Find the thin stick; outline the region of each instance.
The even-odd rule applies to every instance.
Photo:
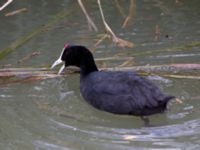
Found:
[[[106,35],[105,33],[94,45],[94,47],[96,47],[108,37],[107,33]]]
[[[27,8],[23,8],[10,12],[6,13],[5,15],[6,17],[11,16],[18,14],[22,12],[24,12],[28,10]]]
[[[133,71],[138,72],[136,73],[143,76],[152,75],[157,75],[169,78],[182,79],[188,79],[199,80],[200,78],[199,74],[194,72],[198,71],[197,70],[200,72],[200,64],[175,64],[173,65],[149,66],[146,67],[151,67],[149,68],[145,68],[145,66],[129,67],[125,67],[107,68],[103,68],[108,71],[119,70],[127,71],[125,70]],[[57,72],[53,71],[49,71],[49,69],[47,68],[16,68],[4,69],[0,69],[0,86],[10,85],[20,83],[25,83],[40,80],[59,77],[65,76],[71,73],[76,73],[80,71],[76,69],[78,68],[72,67],[74,68],[69,68],[70,70],[67,69],[65,73],[61,75],[58,75]],[[171,67],[173,67],[176,66],[175,68],[177,69],[179,74],[173,74],[175,73]],[[160,72],[157,70],[167,69],[164,67],[168,68],[166,72]],[[176,102],[178,103],[182,103],[182,101],[176,98]],[[192,74],[191,76],[191,72],[192,70]],[[188,76],[188,72],[190,73]],[[153,68],[155,69],[149,69]],[[146,71],[144,70],[147,69]]]
[[[34,52],[30,54],[29,54],[18,61],[18,63],[22,63],[26,61],[27,60],[31,59],[33,57],[41,54],[41,52],[40,51],[36,51]]]
[[[200,79],[200,64],[171,64],[167,65],[163,65],[147,66],[139,66],[127,67],[123,67],[105,68],[101,68],[102,70],[115,71],[134,71],[140,74],[148,75],[153,74],[151,75],[156,75],[168,77],[173,78],[178,78],[195,79]]]
[[[182,79],[194,79],[199,80],[200,78],[200,76],[196,76],[182,75],[177,75],[169,74],[165,74],[161,76],[169,78]]]
[[[82,0],[78,0],[78,3],[82,10],[87,20],[88,24],[90,30],[95,29],[93,30],[97,32],[98,30],[95,24],[87,12],[82,2]]]
[[[128,41],[118,38],[107,23],[105,19],[101,5],[101,1],[99,0],[97,0],[98,5],[99,7],[102,20],[105,27],[106,32],[111,36],[113,42],[117,45],[121,47],[126,47],[133,48],[134,46],[134,44]]]
[[[7,0],[7,2],[3,4],[0,8],[0,12],[1,11],[6,7],[12,2],[14,1],[12,0]]]
[[[118,10],[124,19],[125,17],[126,19],[126,15],[123,10],[118,0],[115,0],[115,3]]]
[[[100,10],[100,12],[102,19],[104,25],[107,32],[112,36],[113,40],[113,41],[117,42],[117,37],[116,36],[109,26],[105,20],[105,19],[101,5],[101,1],[99,0],[97,0],[98,5]]]
[[[131,21],[132,21],[135,16],[136,12],[136,9],[135,0],[130,0],[129,14],[128,15],[125,19],[123,24],[122,27],[123,28],[127,27],[127,26],[130,22]]]
[[[135,62],[134,63],[134,58],[132,56],[131,58],[127,60],[120,65],[118,66],[121,67],[128,67],[133,66]]]
[[[100,68],[100,70],[115,71],[132,71],[136,72],[141,75],[157,75],[170,78],[189,79],[200,79],[200,64],[171,64],[170,65],[166,65],[146,66],[142,66],[124,67],[104,68]],[[6,69],[0,69],[0,77],[6,77],[20,75],[31,75],[29,76],[36,75],[41,76],[50,74],[54,74],[58,72],[54,71],[51,71],[47,68],[8,68]],[[74,67],[70,67],[68,71],[78,72],[77,68]]]
[[[107,61],[116,60],[114,61],[119,60],[125,60],[126,61],[130,59],[133,59],[133,57],[123,57],[119,56],[121,57],[117,56],[112,56],[110,57],[101,58],[97,58],[94,60],[98,62],[101,61]]]

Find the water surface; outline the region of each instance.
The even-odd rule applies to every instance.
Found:
[[[73,74],[66,77],[62,77],[38,81],[17,84],[3,85],[0,86],[0,149],[11,150],[73,150],[77,149],[84,150],[90,149],[97,150],[113,149],[140,150],[177,150],[188,149],[195,150],[200,148],[200,124],[199,111],[200,106],[199,102],[200,98],[199,91],[200,87],[199,80],[193,80],[151,77],[165,92],[176,96],[182,99],[183,103],[179,104],[175,102],[170,102],[167,113],[154,115],[150,117],[152,127],[145,127],[142,121],[138,117],[114,115],[97,110],[89,105],[81,98],[79,90],[79,74]],[[200,40],[200,22],[199,18],[200,14],[199,8],[200,2],[196,0],[190,1],[183,0],[179,1],[170,0],[165,2],[157,0],[151,1],[142,0],[134,1],[135,7],[135,15],[131,23],[124,29],[121,28],[124,18],[116,4],[116,1],[102,1],[102,6],[108,23],[119,37],[130,41],[136,44],[134,48],[119,48],[108,39],[100,44],[97,48],[94,54],[95,58],[110,57],[116,55],[133,56],[136,65],[147,65],[179,63],[200,63],[199,55],[200,55],[199,47],[190,47],[186,50],[178,51],[173,47],[183,46]],[[51,21],[56,14],[64,10],[72,11],[71,14],[48,30],[38,35],[22,46],[15,50],[6,57],[0,61],[1,66],[10,64],[13,67],[36,67],[50,64],[58,57],[65,42],[85,45],[91,49],[101,34],[105,32],[103,26],[96,1],[85,1],[84,3],[91,16],[99,29],[97,33],[89,30],[86,20],[76,1],[59,1],[54,0],[50,2],[45,0],[41,1],[27,1],[15,1],[6,8],[0,16],[0,27],[2,30],[0,34],[0,49],[7,47],[14,41],[29,34],[33,29],[37,29]],[[3,14],[23,7],[26,7],[29,11],[12,16],[6,18]],[[41,54],[19,64],[18,61],[34,51],[40,51]],[[129,1],[121,0],[119,2],[125,14],[128,14]],[[110,67],[115,67],[122,63],[121,59],[112,61],[106,61],[106,65]],[[158,39],[155,39],[155,29],[157,25],[161,31]],[[146,51],[153,52],[147,55],[134,55]],[[168,48],[174,48],[175,51],[167,51]]]

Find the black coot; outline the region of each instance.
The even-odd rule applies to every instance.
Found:
[[[64,63],[59,72],[60,74],[64,68],[68,66],[75,66],[80,67],[81,72],[80,79],[80,91],[84,99],[93,106],[98,109],[112,113],[125,115],[146,116],[151,115],[157,113],[162,113],[166,108],[167,104],[170,99],[174,98],[174,96],[170,96],[165,94],[154,84],[148,80],[144,78],[139,76],[133,72],[113,71],[99,71],[94,61],[93,55],[87,48],[83,46],[79,46],[65,45],[61,54],[58,60],[53,63],[52,68],[64,61]]]

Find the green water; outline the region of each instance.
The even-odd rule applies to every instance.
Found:
[[[103,112],[95,109],[89,105],[81,98],[79,90],[79,74],[73,74],[66,77],[17,84],[3,85],[0,86],[0,149],[5,150],[86,150],[90,149],[93,150],[160,150],[193,150],[200,149],[200,106],[199,102],[200,80],[195,80],[177,79],[165,78],[154,80],[165,92],[178,97],[182,99],[182,104],[171,102],[166,113],[150,116],[152,127],[144,127],[143,122],[137,117],[115,115]],[[147,65],[179,63],[200,63],[200,51],[199,47],[191,47],[184,51],[165,51],[166,49],[185,45],[186,44],[200,41],[200,9],[199,11],[200,2],[196,0],[189,1],[185,0],[181,0],[177,1],[173,0],[165,1],[155,0],[151,1],[143,0],[138,0],[134,1],[135,8],[134,12],[135,16],[128,26],[124,29],[121,28],[124,20],[123,13],[120,12],[115,1],[107,1],[103,0],[102,5],[107,21],[117,36],[123,39],[131,41],[135,44],[135,48],[120,48],[107,39],[98,46],[94,54],[95,58],[110,57],[115,55],[132,56],[137,53],[152,51],[147,55],[136,55],[134,59],[136,65]],[[69,0],[55,1],[57,0],[49,1],[44,0],[40,1],[28,0],[26,1],[14,1],[5,9],[0,14],[0,50],[9,46],[15,41],[29,34],[34,30],[40,29],[54,19],[55,15],[62,11],[71,11],[71,13],[56,24],[36,36],[26,43],[9,54],[4,59],[0,60],[0,66],[8,65],[12,67],[28,67],[50,65],[59,55],[64,43],[84,44],[91,49],[104,31],[96,1],[83,1],[86,7],[98,28],[99,32],[89,31],[88,25],[84,16],[76,1]],[[125,15],[129,12],[129,0],[119,0],[119,3]],[[29,10],[6,18],[3,14],[24,7]],[[19,64],[18,61],[34,51],[40,51],[41,54]],[[106,61],[107,66],[114,67],[122,63],[122,60]],[[159,26],[160,32],[159,38],[155,40],[155,25]],[[152,53],[158,49],[162,52]]]

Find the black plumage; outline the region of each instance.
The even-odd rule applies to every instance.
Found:
[[[80,67],[80,90],[81,94],[86,101],[93,106],[98,109],[112,113],[125,115],[146,116],[151,115],[157,113],[161,113],[165,111],[167,104],[169,100],[174,98],[174,96],[170,96],[165,94],[153,83],[145,78],[142,77],[133,72],[113,71],[99,71],[95,63],[92,53],[88,49],[83,46],[74,46],[68,45],[64,47],[64,48],[59,59],[52,65],[52,69],[56,65],[62,61],[64,62],[64,66],[62,68],[59,72],[61,72],[64,67],[71,66],[75,66]]]

